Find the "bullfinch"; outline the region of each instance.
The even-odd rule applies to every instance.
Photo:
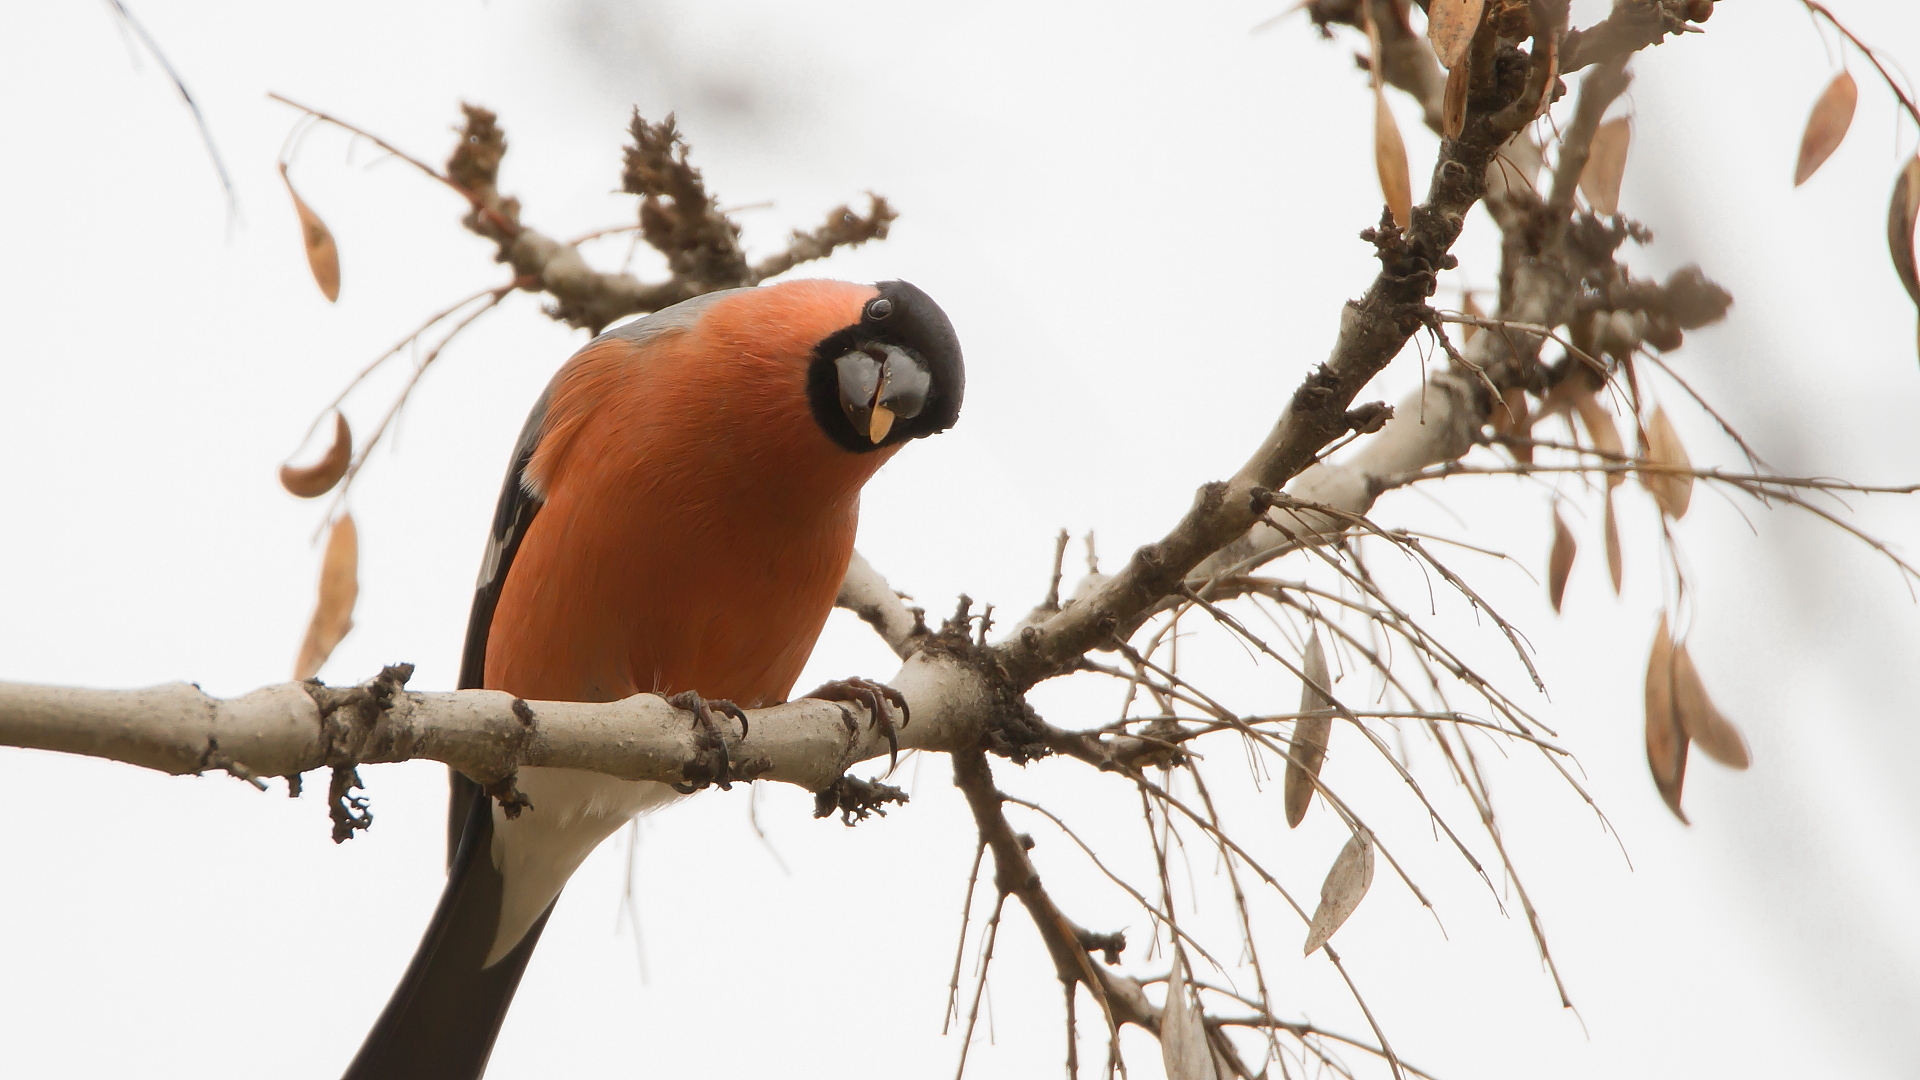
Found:
[[[483,558],[465,642],[459,687],[503,690],[525,699],[608,702],[640,693],[676,695],[702,718],[784,702],[824,626],[852,554],[862,485],[907,442],[948,429],[960,410],[965,375],[958,340],[942,308],[912,284],[801,280],[706,294],[602,333],[564,364],[536,404],[516,443]],[[571,770],[525,767],[516,782],[530,805],[512,817],[470,779],[453,774],[448,881],[432,921],[397,989],[346,1072],[346,1080],[472,1080],[481,1076],[517,984],[566,880],[597,845],[635,815],[676,798],[674,786]]]

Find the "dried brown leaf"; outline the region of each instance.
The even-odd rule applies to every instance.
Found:
[[[1531,464],[1534,459],[1534,448],[1530,440],[1534,419],[1530,411],[1530,401],[1526,390],[1519,387],[1510,387],[1503,391],[1499,405],[1494,410],[1494,425],[1496,433],[1513,436],[1518,441],[1509,448],[1517,461]]]
[[[1577,184],[1594,212],[1602,216],[1612,216],[1618,213],[1618,199],[1631,138],[1631,124],[1629,119],[1622,117],[1600,124],[1591,141],[1588,159]]]
[[[1184,951],[1176,941],[1173,950],[1173,959],[1159,1034],[1165,1073],[1169,1080],[1218,1080],[1220,1074],[1204,1024],[1204,1016],[1190,988]]]
[[[1689,506],[1693,482],[1691,464],[1677,433],[1663,408],[1657,406],[1647,425],[1647,442],[1644,459],[1661,471],[1642,471],[1637,474],[1641,485],[1650,492],[1662,511],[1675,520],[1684,516]]]
[[[1553,609],[1557,613],[1561,610],[1564,593],[1577,551],[1575,538],[1556,507],[1553,512],[1554,533],[1549,560],[1549,595]]]
[[[1331,681],[1323,647],[1316,630],[1312,635],[1304,652],[1302,668],[1304,676],[1299,717],[1296,721],[1289,747],[1289,762],[1285,773],[1283,794],[1287,819],[1290,828],[1299,826],[1310,805],[1328,746],[1333,714],[1331,703],[1314,688],[1314,684],[1331,689]]]
[[[1481,21],[1485,0],[1432,0],[1428,7],[1428,35],[1436,56],[1442,66],[1452,70],[1467,56],[1468,49]]]
[[[1793,182],[1796,188],[1809,179],[1839,146],[1848,132],[1855,110],[1858,95],[1857,84],[1849,72],[1842,70],[1829,84],[1816,102],[1803,132]]]
[[[1503,391],[1491,409],[1489,421],[1495,435],[1502,436],[1523,435],[1530,429],[1528,402],[1525,389],[1520,387],[1509,387]]]
[[[1443,92],[1442,131],[1444,137],[1452,139],[1458,138],[1464,130],[1471,79],[1471,63],[1464,57],[1461,62],[1450,69]]]
[[[1608,488],[1604,500],[1604,526],[1605,548],[1611,585],[1617,597],[1620,593],[1623,579],[1623,562],[1622,549],[1614,507],[1612,489]]]
[[[1311,921],[1309,933],[1303,948],[1303,955],[1309,955],[1326,943],[1355,910],[1370,886],[1374,869],[1374,846],[1365,828],[1358,828],[1338,856],[1323,883],[1320,900]]]
[[[1382,87],[1375,87],[1375,130],[1374,147],[1377,170],[1382,191],[1395,223],[1403,232],[1410,229],[1412,202],[1410,171],[1404,143]]]
[[[1624,446],[1612,415],[1599,401],[1596,393],[1590,391],[1580,394],[1573,400],[1574,407],[1595,449],[1608,456],[1609,462],[1617,462],[1624,454]],[[1610,490],[1624,481],[1624,475],[1616,470],[1607,474],[1607,485]]]
[[[1672,706],[1680,728],[1690,740],[1713,759],[1732,768],[1744,770],[1750,766],[1750,756],[1744,739],[1736,727],[1720,713],[1708,694],[1684,643],[1674,646],[1672,673]]]
[[[1920,155],[1908,161],[1897,177],[1889,207],[1888,238],[1891,256],[1903,285],[1916,305],[1920,305],[1920,276],[1916,272],[1914,241],[1916,215],[1920,215]]]
[[[1666,617],[1663,613],[1658,624],[1648,663],[1645,688],[1646,749],[1651,775],[1661,796],[1674,814],[1685,824],[1688,820],[1680,804],[1688,749],[1688,736],[1677,721],[1674,708],[1674,655]]]
[[[352,435],[344,415],[337,412],[333,442],[323,457],[313,465],[302,467],[282,465],[279,472],[280,481],[286,490],[300,498],[314,498],[332,489],[344,475],[350,462],[352,453]]]
[[[1463,294],[1462,309],[1463,314],[1479,319],[1483,319],[1487,317],[1485,312],[1476,301],[1472,292],[1468,291]],[[1462,328],[1462,344],[1470,343],[1481,330],[1479,326],[1472,324],[1465,324]]]
[[[337,248],[331,232],[318,216],[298,194],[291,183],[287,168],[283,163],[280,171],[294,204],[301,227],[304,247],[315,282],[324,296],[331,302],[337,301],[341,282],[341,274]]]
[[[357,574],[358,547],[356,526],[350,514],[343,514],[332,526],[323,558],[317,604],[294,667],[294,679],[304,680],[316,674],[339,643],[353,627],[352,616],[358,593]]]

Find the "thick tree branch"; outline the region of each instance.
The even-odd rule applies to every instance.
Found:
[[[916,639],[928,633],[922,610],[908,607],[887,582],[857,550],[853,555],[836,601],[836,606],[851,611],[871,626],[896,654],[904,658],[916,647]]]
[[[1303,501],[1364,514],[1378,493],[1373,480],[1458,458],[1470,450],[1498,395],[1514,385],[1538,389],[1536,372],[1543,335],[1479,334],[1454,366],[1427,382],[1394,411],[1377,405],[1348,411],[1359,391],[1399,353],[1413,333],[1438,321],[1426,302],[1439,271],[1455,265],[1449,252],[1467,213],[1488,191],[1489,166],[1533,115],[1521,106],[1547,92],[1537,81],[1551,72],[1552,28],[1543,28],[1533,57],[1502,44],[1476,72],[1462,135],[1442,143],[1425,204],[1414,208],[1411,231],[1403,235],[1384,213],[1380,227],[1361,234],[1374,244],[1383,268],[1362,298],[1346,305],[1332,356],[1308,377],[1257,452],[1230,481],[1202,486],[1192,509],[1166,538],[1138,550],[1125,569],[1094,594],[1000,647],[1002,659],[1017,684],[1025,687],[1066,670],[1090,649],[1105,648],[1195,576],[1199,582],[1300,540],[1336,535],[1347,527],[1340,518],[1303,513],[1285,534],[1261,522],[1261,491],[1279,489],[1298,478],[1289,491]],[[1529,176],[1526,185],[1503,184],[1518,225],[1530,225],[1506,259],[1522,277],[1502,311],[1548,327],[1565,323],[1580,282],[1598,276],[1619,277],[1611,255],[1622,239],[1598,224],[1573,232],[1559,219],[1545,219]],[[1605,37],[1608,46],[1593,45],[1586,62],[1607,65],[1584,83],[1582,112],[1597,116],[1626,87],[1622,67],[1630,52],[1660,39]],[[1374,430],[1385,415],[1392,418],[1348,461],[1336,466],[1317,460],[1327,445],[1347,432]],[[1638,0],[1619,0],[1613,18],[1646,6]],[[1582,142],[1566,153],[1587,154]]]
[[[778,780],[818,791],[831,785],[855,764],[891,753],[887,734],[860,706],[806,699],[748,712],[748,730],[724,723],[717,742],[695,725],[692,715],[649,693],[609,704],[527,701],[496,691],[414,692],[401,689],[410,668],[391,668],[361,687],[341,689],[313,683],[285,683],[223,701],[183,683],[133,690],[96,690],[0,682],[0,744],[102,757],[179,775],[223,768],[242,778],[295,775],[316,769],[421,759],[444,762],[484,782],[507,780],[524,765],[585,769],[633,780],[699,784],[722,779],[720,750],[732,779]],[[998,700],[987,670],[960,645],[944,640],[915,652],[892,681],[907,701],[912,719],[897,732],[901,749],[948,750],[979,745]]]
[[[1538,356],[1548,334],[1512,328],[1515,322],[1546,330],[1575,318],[1581,283],[1619,284],[1626,294],[1625,275],[1613,262],[1613,251],[1628,234],[1588,219],[1570,222],[1572,176],[1576,179],[1602,115],[1628,84],[1624,55],[1615,55],[1583,80],[1574,118],[1562,139],[1552,198],[1543,201],[1528,181],[1504,184],[1499,220],[1507,233],[1501,332],[1476,334],[1448,368],[1432,376],[1398,405],[1382,430],[1339,463],[1322,462],[1303,472],[1286,491],[1300,502],[1335,508],[1337,513],[1275,507],[1274,522],[1262,522],[1198,566],[1193,586],[1257,564],[1303,542],[1317,542],[1348,531],[1351,515],[1364,515],[1385,489],[1382,480],[1462,458],[1478,441],[1480,429],[1508,389],[1544,390]],[[1695,273],[1677,284],[1686,297],[1719,289]],[[1697,302],[1688,311],[1709,323],[1724,313],[1726,307]],[[1635,333],[1643,333],[1649,320],[1640,317]]]
[[[999,651],[1016,684],[1025,687],[1064,671],[1089,649],[1106,648],[1116,633],[1180,588],[1187,575],[1211,555],[1242,537],[1257,522],[1256,492],[1279,488],[1313,464],[1324,447],[1345,433],[1374,424],[1382,414],[1379,406],[1348,412],[1359,391],[1393,359],[1428,318],[1426,300],[1434,292],[1436,273],[1455,264],[1448,250],[1459,235],[1468,210],[1483,196],[1488,165],[1515,130],[1493,122],[1522,89],[1528,64],[1517,51],[1492,74],[1459,139],[1444,141],[1432,175],[1428,201],[1413,210],[1411,231],[1403,235],[1383,213],[1381,226],[1361,234],[1374,245],[1383,267],[1361,299],[1346,304],[1332,355],[1304,381],[1261,446],[1231,480],[1202,486],[1188,514],[1163,539],[1138,550],[1127,566],[1083,602],[1072,604],[1039,627],[1030,627]]]
[[[1348,515],[1365,514],[1381,491],[1377,481],[1457,459],[1473,447],[1490,412],[1509,388],[1544,390],[1538,357],[1547,336],[1528,332],[1482,333],[1459,355],[1448,369],[1431,378],[1393,410],[1347,411],[1359,389],[1390,361],[1422,323],[1436,329],[1437,317],[1425,303],[1437,271],[1454,265],[1449,251],[1468,209],[1495,185],[1501,197],[1496,216],[1507,233],[1501,314],[1508,319],[1551,328],[1571,320],[1582,282],[1601,289],[1627,282],[1611,255],[1632,229],[1567,219],[1567,204],[1549,214],[1533,185],[1532,170],[1504,161],[1532,114],[1517,106],[1549,91],[1536,81],[1552,67],[1505,44],[1477,63],[1465,127],[1459,139],[1443,141],[1426,204],[1415,209],[1411,234],[1403,237],[1388,221],[1362,235],[1374,242],[1384,267],[1361,300],[1347,304],[1332,358],[1309,377],[1258,452],[1230,482],[1202,487],[1194,507],[1169,536],[1138,551],[1128,566],[1087,603],[1072,606],[1004,647],[1007,666],[1022,686],[1059,672],[1090,648],[1100,648],[1166,602],[1180,586],[1199,587],[1222,574],[1257,563],[1301,542],[1323,541],[1348,529]],[[1561,162],[1576,173],[1607,105],[1626,89],[1626,58],[1665,36],[1645,30],[1648,19],[1669,27],[1686,6],[1667,0],[1618,0],[1609,20],[1591,29],[1579,65],[1603,65],[1583,82],[1575,126],[1561,141]],[[1260,519],[1259,491],[1284,487],[1300,501],[1337,508],[1339,516],[1290,509],[1275,512],[1289,524],[1282,530]],[[1376,429],[1385,414],[1385,427],[1338,465],[1317,460],[1324,447],[1346,432]],[[1330,0],[1310,6],[1317,23],[1359,22],[1361,0]],[[1650,321],[1633,314],[1627,351],[1637,347]],[[1383,40],[1400,31],[1395,19],[1381,19]],[[1403,88],[1423,97],[1424,79]],[[1536,37],[1536,52],[1553,45]]]

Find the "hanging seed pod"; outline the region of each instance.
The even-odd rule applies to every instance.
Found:
[[[1675,716],[1682,731],[1711,758],[1734,769],[1744,770],[1750,766],[1750,755],[1744,739],[1736,727],[1720,713],[1708,694],[1684,643],[1674,646],[1672,666],[1672,699]]]
[[[1287,820],[1290,828],[1299,826],[1310,805],[1327,750],[1334,711],[1329,701],[1313,688],[1315,684],[1331,689],[1330,675],[1317,629],[1310,638],[1304,653],[1302,668],[1304,676],[1300,707],[1289,748],[1289,762],[1285,773],[1283,791]]]
[[[1618,459],[1624,455],[1624,446],[1612,415],[1598,400],[1596,392],[1586,392],[1575,399],[1574,407],[1595,449],[1606,455],[1609,463],[1618,464]],[[1607,486],[1609,491],[1624,481],[1624,474],[1616,470],[1607,474]]]
[[[1370,886],[1374,870],[1374,846],[1366,830],[1359,827],[1339,854],[1323,882],[1320,901],[1311,920],[1309,934],[1303,946],[1303,955],[1309,955],[1326,943],[1355,910]]]
[[[345,474],[352,456],[352,437],[348,423],[342,414],[335,412],[336,421],[333,442],[323,457],[313,465],[302,467],[283,465],[279,471],[280,482],[289,493],[302,498],[314,498],[331,490]]]
[[[1681,800],[1689,741],[1675,714],[1673,687],[1673,650],[1666,617],[1663,612],[1658,625],[1647,668],[1645,690],[1645,737],[1647,757],[1652,777],[1663,800],[1682,823],[1689,823],[1681,805]]]
[[[1432,0],[1428,5],[1428,37],[1439,63],[1451,72],[1467,57],[1470,44],[1480,24],[1486,0]]]
[[[352,616],[358,593],[357,574],[358,547],[356,526],[350,514],[344,514],[331,528],[323,559],[317,604],[294,666],[294,679],[303,680],[315,675],[353,627]]]
[[[1652,495],[1662,511],[1675,520],[1682,518],[1689,508],[1694,478],[1691,472],[1691,464],[1677,433],[1663,408],[1656,407],[1647,425],[1647,441],[1644,458],[1655,470],[1638,472],[1639,482]]]
[[[1591,141],[1588,159],[1577,184],[1596,215],[1612,216],[1618,213],[1618,200],[1631,138],[1631,122],[1625,117],[1607,121],[1599,126]]]
[[[1803,133],[1794,175],[1794,186],[1798,187],[1811,177],[1841,144],[1850,128],[1858,97],[1857,84],[1849,72],[1843,70],[1831,81],[1815,104]]]
[[[1556,507],[1553,512],[1554,533],[1549,560],[1549,595],[1553,610],[1557,613],[1561,611],[1563,598],[1568,579],[1577,551],[1577,545],[1574,537]]]
[[[1623,579],[1623,554],[1614,507],[1612,491],[1610,487],[1604,498],[1604,520],[1603,525],[1605,550],[1611,584],[1616,596],[1620,595]]]
[[[1393,220],[1402,232],[1410,230],[1412,202],[1410,173],[1407,154],[1396,122],[1388,105],[1383,86],[1375,86],[1375,133],[1374,146],[1377,170],[1382,191]]]
[[[299,195],[291,183],[287,167],[283,164],[280,171],[294,204],[301,227],[304,249],[316,284],[329,302],[337,302],[341,281],[340,263],[336,243],[330,231],[318,216]]]
[[[1449,72],[1443,92],[1442,123],[1442,136],[1456,140],[1464,130],[1472,74],[1470,59],[1464,57]]]
[[[1890,253],[1900,280],[1916,305],[1920,305],[1920,273],[1916,272],[1914,241],[1916,216],[1920,216],[1920,155],[1908,161],[1897,176],[1889,206],[1888,219],[1888,238]]]
[[[1204,1023],[1204,1014],[1189,983],[1184,949],[1177,940],[1172,947],[1173,956],[1159,1034],[1164,1068],[1168,1080],[1218,1080],[1221,1076]]]

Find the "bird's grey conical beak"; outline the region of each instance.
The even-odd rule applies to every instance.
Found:
[[[920,360],[896,346],[887,344],[872,346],[847,353],[836,360],[842,408],[855,429],[864,432],[875,445],[886,439],[896,418],[916,418],[924,408],[932,385],[932,375]]]

